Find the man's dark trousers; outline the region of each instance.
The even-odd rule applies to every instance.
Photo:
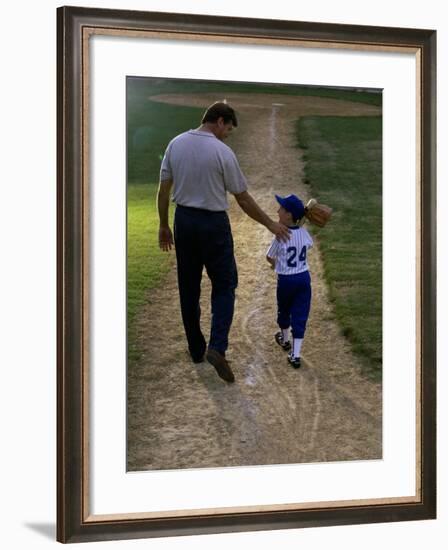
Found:
[[[201,312],[199,303],[200,299],[202,274],[204,265],[212,285],[211,303],[212,319],[209,347],[224,355],[228,345],[228,336],[233,317],[236,287],[238,280],[233,248],[233,240],[229,220],[226,211],[216,212],[177,205],[174,222],[174,232],[181,311],[190,353],[194,361],[202,359],[206,349],[206,342],[201,330],[200,323]]]

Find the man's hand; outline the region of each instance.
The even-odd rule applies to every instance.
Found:
[[[164,251],[170,251],[174,243],[173,238],[172,232],[169,226],[165,226],[167,227],[160,227],[159,230],[159,247]]]
[[[159,217],[159,247],[164,251],[170,251],[173,245],[173,237],[168,220],[169,204],[171,188],[173,184],[172,180],[160,181],[158,192],[157,202]]]
[[[268,227],[269,230],[275,235],[277,239],[281,241],[286,242],[289,240],[290,236],[290,231],[287,226],[283,225],[282,223],[276,222],[273,221]]]
[[[250,217],[267,228],[280,240],[285,241],[289,240],[289,229],[284,225],[274,221],[263,211],[250,194],[246,191],[234,195],[237,202],[244,212]]]

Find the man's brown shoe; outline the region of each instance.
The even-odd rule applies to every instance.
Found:
[[[213,349],[208,349],[206,357],[208,362],[213,365],[219,376],[219,377],[228,382],[233,383],[235,379],[232,371],[228,362],[222,354],[217,351]]]

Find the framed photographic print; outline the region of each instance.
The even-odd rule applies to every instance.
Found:
[[[435,233],[436,191],[435,126],[436,32],[431,30],[407,29],[62,7],[58,16],[58,541],[73,542],[425,519],[436,515],[436,388]],[[217,217],[228,232],[239,275],[232,282],[232,304],[225,357],[216,344],[217,316],[224,307],[220,293],[223,271],[206,258],[199,266],[194,288],[190,274],[182,280],[183,261],[191,262],[197,248],[221,259],[225,253],[209,228],[192,241],[184,260],[180,252],[187,237],[179,215],[194,219],[193,230]],[[185,201],[176,171],[171,177],[175,145],[183,139],[201,140],[200,155],[211,146],[220,151],[218,176],[230,192],[204,200],[211,188],[202,168],[194,173],[194,203]],[[285,318],[281,261],[299,277],[311,279],[311,295]],[[273,271],[265,258],[276,245],[279,226],[289,225],[289,235],[305,235],[312,247],[287,244]],[[196,358],[184,303],[189,302],[200,322],[206,344]],[[311,223],[312,200],[332,209],[326,224]],[[238,186],[228,180],[226,158],[232,158],[232,174],[242,174]],[[199,162],[190,148],[182,164],[184,172]]]
[[[284,84],[127,77],[128,144],[127,225],[128,366],[127,371],[127,463],[129,471],[325,462],[382,459],[381,355],[382,229],[382,91]],[[207,106],[219,96],[237,110],[237,126],[225,141],[234,150],[257,203],[275,219],[278,207],[276,196],[294,194],[307,203],[313,193],[333,206],[332,230],[311,224],[298,233],[303,241],[309,230],[316,242],[309,251],[288,246],[286,269],[312,272],[312,309],[306,327],[306,336],[300,358],[301,379],[291,367],[274,339],[277,328],[276,279],[264,257],[273,235],[249,218],[236,201],[229,203],[238,275],[237,300],[229,337],[228,359],[235,363],[238,390],[232,392],[230,410],[227,391],[213,370],[201,361],[204,347],[192,348],[193,368],[189,357],[177,289],[187,284],[177,277],[175,254],[159,250],[155,240],[158,234],[156,204],[161,158],[171,136],[198,125]],[[201,292],[201,331],[213,343],[213,290],[220,282],[205,264]],[[351,221],[354,226],[350,239],[346,232],[349,210],[358,210]],[[323,142],[335,155],[329,168]],[[210,139],[195,130],[182,137]],[[356,355],[348,344],[348,337],[363,350]],[[318,170],[327,166],[323,173],[310,171],[305,154]],[[325,384],[314,376],[324,364]],[[348,301],[361,305],[343,313]],[[319,256],[317,238],[326,251]],[[142,230],[142,214],[148,228]],[[213,247],[220,258],[223,250]],[[208,186],[194,181],[197,188]],[[140,283],[146,273],[147,284]],[[353,187],[363,190],[353,194]]]

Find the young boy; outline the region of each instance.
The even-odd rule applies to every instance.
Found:
[[[281,331],[275,334],[275,341],[286,351],[292,350],[288,356],[288,361],[295,369],[300,367],[300,353],[310,309],[311,299],[311,281],[308,269],[307,256],[308,249],[313,246],[312,238],[306,229],[298,225],[305,212],[304,204],[297,196],[293,195],[282,197],[274,195],[280,206],[278,210],[279,221],[290,228],[290,240],[282,243],[275,238],[267,252],[267,260],[278,275],[277,290],[277,297],[278,311],[277,322]],[[293,341],[291,347],[289,332],[291,326]]]

